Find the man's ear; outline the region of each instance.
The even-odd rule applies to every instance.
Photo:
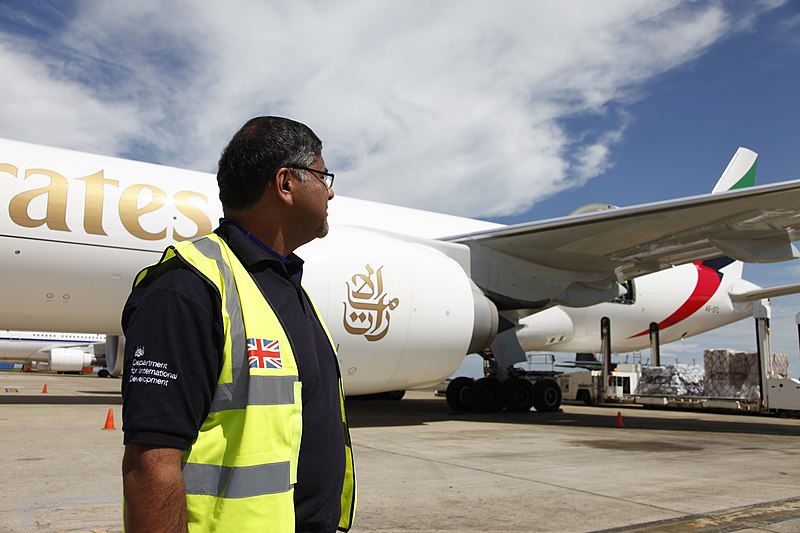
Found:
[[[297,181],[290,169],[284,168],[280,168],[275,176],[274,189],[275,193],[279,200],[280,200],[287,205],[292,205],[293,201],[293,194]]]

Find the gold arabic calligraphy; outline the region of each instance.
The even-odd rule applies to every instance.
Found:
[[[343,325],[347,332],[356,335],[364,335],[368,341],[377,341],[381,339],[387,334],[390,323],[390,314],[400,303],[398,298],[392,298],[387,302],[388,295],[384,292],[382,274],[382,266],[375,271],[368,263],[366,269],[366,274],[357,274],[353,275],[350,282],[346,283],[348,290],[348,298],[344,305]]]

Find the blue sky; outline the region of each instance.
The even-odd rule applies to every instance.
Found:
[[[377,1],[373,0],[270,2],[257,1],[205,2],[143,0],[139,2],[17,1],[0,3],[0,67],[5,75],[0,91],[0,136],[21,140],[213,172],[220,149],[243,121],[257,114],[281,114],[305,121],[324,139],[327,165],[337,172],[337,193],[509,223],[561,216],[586,203],[603,202],[624,206],[708,192],[739,145],[759,151],[759,183],[800,178],[800,152],[797,148],[800,113],[800,2],[741,0],[696,2],[659,0],[579,1]],[[666,347],[663,352],[685,360],[702,359],[702,348],[752,348],[752,327],[739,325]],[[794,314],[800,311],[800,296],[775,301],[774,348],[790,354],[795,373],[800,369]],[[800,265],[792,263],[745,268],[746,277],[765,286],[795,282],[800,278]]]
[[[608,170],[581,187],[568,189],[536,205],[530,213],[494,219],[506,223],[528,220],[531,214],[541,217],[559,216],[588,203],[603,201],[621,206],[709,192],[738,146],[745,146],[759,152],[758,183],[767,183],[800,178],[798,145],[800,121],[800,2],[791,2],[761,14],[753,26],[721,39],[696,58],[651,79],[638,90],[637,100],[628,105],[611,104],[606,116],[582,115],[563,118],[567,131],[578,138],[589,132],[613,128],[621,113],[626,115],[627,125],[619,141],[614,144]],[[724,6],[731,7],[743,3],[729,2]]]

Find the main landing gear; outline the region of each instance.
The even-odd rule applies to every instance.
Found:
[[[459,412],[473,412],[490,413],[504,410],[508,412],[527,412],[533,407],[540,412],[554,412],[559,410],[562,398],[561,389],[554,380],[547,378],[542,378],[532,382],[528,377],[513,377],[502,383],[492,377],[484,377],[476,380],[466,377],[459,377],[452,380],[446,389],[446,397],[448,405],[452,410]]]
[[[553,412],[559,410],[562,398],[561,390],[555,379],[555,372],[525,371],[515,366],[527,359],[516,335],[516,328],[510,327],[498,334],[489,346],[478,352],[484,360],[483,372],[485,376],[476,380],[466,377],[459,377],[452,380],[446,390],[447,403],[452,410],[458,412],[470,411],[488,413],[504,410],[508,412],[528,412],[532,407],[541,412]]]
[[[527,412],[533,407],[540,412],[554,412],[559,410],[562,399],[561,389],[553,377],[555,373],[523,371],[512,365],[501,367],[494,351],[489,347],[479,353],[484,359],[484,377],[476,380],[466,377],[458,377],[452,380],[446,389],[446,397],[449,407],[456,412],[475,412],[490,413],[504,410],[508,412]]]

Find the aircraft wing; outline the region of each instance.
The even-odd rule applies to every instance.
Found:
[[[443,240],[467,245],[471,250],[473,280],[503,308],[541,308],[554,304],[582,306],[611,300],[621,292],[618,282],[680,264],[724,256],[748,262],[776,262],[800,257],[800,250],[792,243],[800,237],[800,180],[786,182],[553,219],[454,236]],[[554,283],[562,288],[562,294],[548,298],[542,279],[550,281],[549,293],[553,295]]]

